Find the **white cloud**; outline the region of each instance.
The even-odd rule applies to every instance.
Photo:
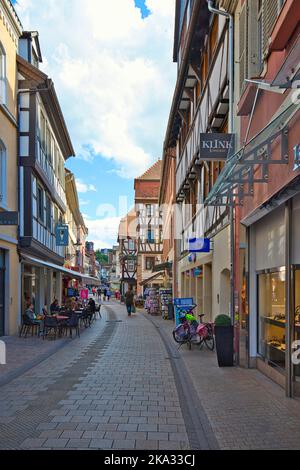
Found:
[[[79,202],[80,207],[83,206],[88,206],[91,202],[92,201],[80,199]]]
[[[96,249],[107,248],[111,247],[117,243],[117,236],[119,225],[121,218],[119,217],[113,217],[102,219],[98,219],[94,220],[85,217],[85,222],[89,230],[88,239],[94,241]]]
[[[78,193],[84,193],[93,192],[97,192],[97,191],[96,187],[92,184],[87,184],[80,180],[81,179],[76,179],[76,185]]]
[[[139,9],[135,7],[134,0],[42,0],[18,0],[18,10],[25,28],[39,30],[42,49],[46,62],[46,71],[54,80],[76,150],[86,160],[90,158],[87,148],[91,148],[93,154],[100,154],[116,163],[119,174],[124,177],[132,177],[142,173],[155,160],[161,155],[163,142],[175,79],[176,66],[172,65],[172,48],[175,5],[175,0],[147,0],[147,5],[151,12],[150,16],[143,20]]]

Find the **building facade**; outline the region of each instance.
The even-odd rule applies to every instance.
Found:
[[[285,388],[288,397],[299,395],[299,367],[297,363],[297,343],[299,335],[299,295],[300,287],[298,269],[300,263],[298,245],[298,215],[300,197],[299,174],[299,80],[300,14],[298,2],[292,0],[272,1],[235,1],[236,57],[240,58],[235,77],[236,111],[239,118],[239,137],[236,152],[226,163],[225,167],[207,201],[209,205],[229,205],[233,208],[235,221],[234,268],[236,321],[239,328],[236,337],[236,348],[239,358],[239,364],[246,367],[256,367]]]
[[[140,177],[135,179],[134,183],[135,197],[135,209],[137,217],[137,295],[143,295],[145,290],[150,287],[159,287],[164,285],[163,271],[152,274],[156,265],[161,264],[162,260],[162,214],[159,205],[159,193],[162,163],[160,159]]]
[[[166,150],[163,155],[161,180],[160,184],[159,203],[162,213],[162,238],[163,242],[162,263],[159,265],[155,266],[155,270],[159,270],[163,271],[164,281],[164,287],[172,290],[174,299],[178,296],[177,260],[176,258],[177,250],[177,240],[175,236],[176,224],[176,177],[176,152],[174,148]]]
[[[0,7],[0,215],[5,211],[14,212],[18,211],[18,197],[17,144],[17,64],[17,58],[19,39],[22,34],[22,26],[9,0],[0,0]],[[17,224],[13,226],[0,225],[0,336],[16,333],[19,313],[21,306],[21,279],[19,259],[17,250],[18,238],[18,229]]]
[[[17,57],[18,80],[18,105],[19,109],[18,130],[18,144],[19,186],[20,190],[19,199],[20,223],[19,234],[19,247],[22,264],[22,313],[28,304],[33,303],[36,313],[40,313],[45,306],[49,311],[51,303],[55,297],[61,302],[62,298],[63,277],[69,280],[79,278],[75,272],[64,267],[65,257],[65,246],[58,241],[56,231],[57,226],[66,222],[65,161],[75,154],[57,97],[52,79],[39,70],[39,65],[42,59],[37,32],[23,32],[19,48],[20,53]]]
[[[133,208],[120,222],[118,234],[119,252],[120,285],[120,290],[121,296],[124,296],[130,286],[136,290],[137,284],[137,231],[137,224],[136,213]]]
[[[80,211],[77,189],[74,174],[69,171],[70,170],[65,169],[66,177],[66,199],[67,203],[66,218],[66,222],[69,228],[69,244],[65,256],[65,266],[70,269],[72,269],[81,273],[84,273],[85,242],[88,234],[88,230],[86,226],[82,215]]]
[[[178,291],[178,297],[192,297],[197,306],[197,313],[206,315],[206,320],[212,320],[220,313],[230,313],[232,304],[231,297],[231,249],[230,210],[226,207],[205,205],[206,199],[224,166],[228,154],[213,151],[215,144],[232,147],[234,138],[231,134],[233,129],[232,109],[229,104],[233,97],[230,78],[231,70],[229,66],[231,39],[230,24],[226,17],[210,12],[207,0],[191,1],[176,1],[174,56],[174,60],[178,65],[178,73],[164,145],[164,153],[176,153],[176,180],[175,189],[177,206],[175,230],[176,248],[176,270]],[[203,243],[203,249],[199,248],[197,253],[191,252],[190,242],[194,240]],[[209,147],[207,139],[213,139]],[[209,242],[204,247],[204,239]]]

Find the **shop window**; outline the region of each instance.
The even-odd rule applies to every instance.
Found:
[[[5,104],[6,104],[7,100],[7,86],[6,67],[6,55],[4,47],[2,45],[0,41],[0,103]]]
[[[285,352],[286,348],[285,341],[285,325],[286,321],[285,312],[285,269],[281,267],[281,270],[271,273],[258,274],[258,353],[271,364],[283,368],[285,367]]]
[[[295,283],[294,287],[295,305],[295,318],[294,329],[295,333],[294,340],[299,341],[300,339],[300,268],[298,267],[295,272],[295,277],[294,275]],[[295,380],[300,383],[300,365],[298,364],[299,365],[294,365],[294,370]]]

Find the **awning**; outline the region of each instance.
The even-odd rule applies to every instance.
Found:
[[[151,276],[140,283],[140,286],[143,286],[151,282],[157,278],[163,275],[164,273],[164,271],[161,271],[155,274],[156,275]]]
[[[26,255],[22,255],[23,260],[28,263],[32,265],[45,267],[48,268],[61,272],[69,276],[74,279],[80,279],[82,278],[81,274],[75,271],[65,268],[62,266],[52,263],[36,258]]]
[[[100,279],[90,276],[88,276],[82,275],[81,278],[84,283],[88,285],[99,286],[101,285],[101,283]]]
[[[205,202],[205,206],[226,206],[243,205],[244,198],[248,196],[254,196],[254,183],[268,183],[269,179],[269,165],[280,164],[286,165],[289,163],[288,146],[288,126],[290,122],[299,110],[300,106],[298,102],[293,102],[293,93],[291,93],[281,107],[276,115],[265,128],[254,137],[236,153],[228,158],[224,167],[207,198]],[[281,155],[280,159],[274,158],[272,148],[273,143],[276,139],[280,139],[281,145]]]
[[[155,265],[152,271],[152,272],[156,272],[166,270],[171,271],[173,266],[173,263],[171,262],[166,262],[164,263],[163,263]]]
[[[56,264],[52,263],[36,258],[26,255],[22,255],[22,259],[26,262],[32,265],[36,266],[40,266],[57,271],[69,276],[70,278],[80,280],[89,285],[100,285],[101,283],[99,279],[91,276],[87,276],[80,273]]]

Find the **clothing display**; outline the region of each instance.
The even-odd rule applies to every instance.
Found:
[[[159,313],[160,305],[159,300],[158,291],[156,288],[153,288],[149,289],[147,298],[145,303],[145,307],[148,311],[149,314],[154,315],[158,315]]]

